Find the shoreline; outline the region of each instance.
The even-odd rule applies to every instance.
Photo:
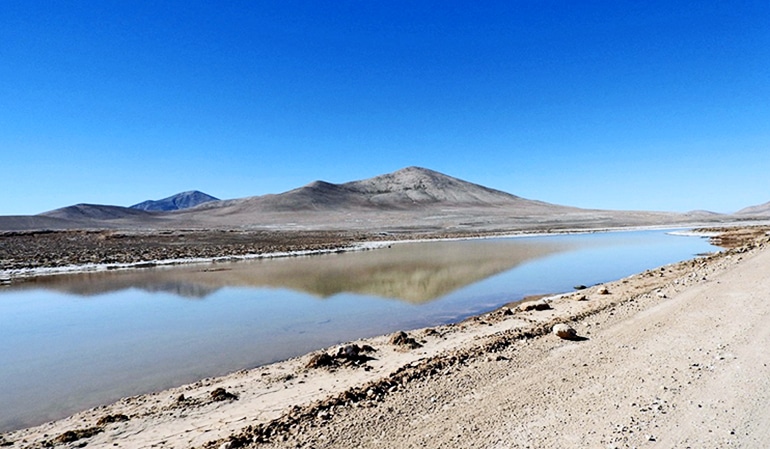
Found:
[[[649,230],[672,230],[671,235],[713,237],[719,234],[718,232],[699,232],[692,226],[640,226],[636,227],[625,227],[582,229],[547,230],[477,233],[481,235],[467,235],[459,233],[442,236],[406,235],[399,239],[385,240],[364,239],[356,243],[328,242],[329,248],[304,250],[292,250],[261,253],[252,253],[205,257],[172,258],[151,260],[138,260],[130,262],[112,263],[103,262],[57,266],[27,267],[0,270],[0,286],[38,277],[109,271],[123,271],[149,268],[188,265],[293,257],[301,257],[326,254],[372,250],[380,249],[389,245],[405,243],[416,243],[436,241],[451,241],[502,238],[518,238],[560,235],[572,235],[617,232],[629,232]],[[691,231],[677,231],[691,229]]]
[[[426,382],[444,370],[460,369],[466,362],[490,359],[494,362],[504,361],[495,354],[532,341],[550,340],[550,326],[560,322],[568,322],[577,327],[582,335],[588,330],[585,320],[610,309],[627,308],[638,303],[663,301],[703,279],[735,267],[744,258],[760,253],[763,247],[756,245],[733,249],[651,270],[580,291],[550,296],[537,302],[548,305],[547,310],[519,310],[506,307],[470,318],[460,323],[411,331],[404,337],[400,333],[360,340],[281,362],[150,394],[127,398],[36,427],[0,434],[0,443],[14,442],[13,447],[37,447],[46,443],[67,445],[87,442],[89,447],[111,447],[115,443],[145,448],[164,440],[162,447],[219,447],[229,442],[231,449],[244,442],[265,441],[282,446],[283,439],[299,438],[297,431],[309,425],[316,428],[331,420],[338,409],[373,409],[390,396],[408,393],[413,383]],[[315,367],[311,361],[322,357],[328,366]],[[376,349],[371,353],[359,352],[366,346]]]

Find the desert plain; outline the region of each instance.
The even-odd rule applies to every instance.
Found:
[[[0,435],[1,445],[22,448],[53,447],[205,448],[263,447],[270,448],[373,447],[533,448],[554,447],[764,447],[769,440],[770,356],[765,349],[769,343],[770,287],[767,227],[708,228],[727,249],[683,262],[659,267],[616,281],[517,303],[455,324],[396,333],[348,343],[278,363],[149,394],[127,398],[56,421]],[[574,338],[562,339],[551,331],[556,324],[566,324],[576,331]]]

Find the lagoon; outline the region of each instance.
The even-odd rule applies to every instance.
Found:
[[[575,284],[590,285],[621,278],[650,268],[690,258],[715,249],[704,238],[675,236],[663,231],[618,232],[408,243],[399,243],[377,250],[334,254],[41,277],[0,289],[0,432],[30,426],[124,397],[168,388],[204,378],[271,363],[358,338],[455,322],[531,295],[570,291]]]

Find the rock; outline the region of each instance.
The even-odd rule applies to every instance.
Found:
[[[359,346],[355,344],[350,344],[339,347],[336,353],[330,354],[323,351],[312,356],[305,366],[305,369],[309,369],[327,367],[325,368],[344,366],[365,366],[368,361],[374,359],[366,355],[377,350],[369,345]]]
[[[97,426],[102,427],[108,424],[112,423],[128,421],[129,417],[123,414],[115,414],[113,415],[108,415],[104,416],[97,421]]]
[[[397,346],[405,346],[411,349],[416,349],[421,347],[422,345],[413,338],[409,337],[405,332],[399,331],[391,336],[390,343]]]
[[[238,449],[247,446],[250,442],[249,438],[242,436],[230,436],[228,441],[221,444],[217,449]]]
[[[551,309],[550,305],[546,302],[541,300],[539,301],[534,301],[523,303],[518,306],[518,310],[523,312],[532,311],[538,311],[547,310]]]
[[[84,429],[79,429],[67,431],[57,437],[52,441],[55,443],[70,443],[84,438],[88,438],[94,435],[103,431],[103,429],[99,427],[91,427]]]
[[[607,287],[603,287],[599,290],[599,294],[602,295],[607,295],[611,294],[608,288]]]
[[[571,327],[564,323],[560,323],[553,326],[552,330],[554,334],[563,339],[575,339],[577,336],[577,332]]]
[[[582,290],[587,288],[587,286],[581,284],[573,287],[576,290]]]
[[[361,348],[357,345],[353,344],[349,344],[339,348],[338,350],[337,357],[342,357],[346,358],[353,359],[357,357],[361,351]]]
[[[324,352],[313,355],[305,366],[306,369],[335,366],[334,357]]]
[[[211,397],[213,401],[237,400],[239,398],[235,394],[228,392],[223,388],[220,387],[211,392]]]
[[[365,364],[373,358],[366,355],[365,354],[377,351],[374,348],[368,345],[359,346],[355,344],[349,344],[339,348],[334,360],[347,365],[357,366]]]

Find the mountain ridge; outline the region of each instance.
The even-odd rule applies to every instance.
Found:
[[[101,205],[79,204],[28,217],[0,217],[0,230],[125,228],[132,229],[236,229],[381,231],[392,232],[444,232],[545,230],[640,226],[724,221],[728,216],[699,213],[684,214],[668,212],[585,209],[532,200],[463,180],[425,168],[412,166],[366,179],[337,184],[319,180],[282,193],[206,202],[190,207],[164,211],[149,211],[137,208]]]

